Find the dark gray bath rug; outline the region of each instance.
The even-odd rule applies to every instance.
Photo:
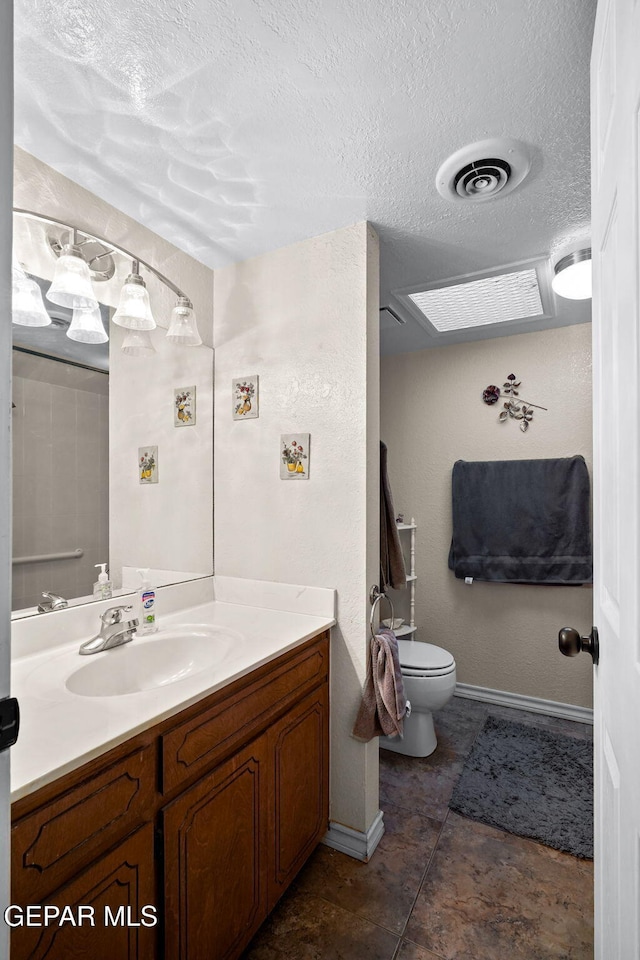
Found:
[[[593,747],[591,742],[528,725],[489,716],[474,745],[453,792],[449,807],[458,813],[514,834],[539,841],[549,846],[584,859],[593,859]]]

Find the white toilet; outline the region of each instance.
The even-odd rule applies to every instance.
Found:
[[[404,737],[380,737],[380,747],[409,756],[426,757],[434,751],[437,745],[432,712],[444,708],[454,695],[456,682],[456,665],[453,656],[443,648],[427,643],[398,639],[399,656],[406,696],[411,704],[411,715],[404,720]]]

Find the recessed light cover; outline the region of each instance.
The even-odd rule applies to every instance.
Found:
[[[540,316],[544,314],[536,270],[531,268],[518,271],[428,290],[411,293],[409,297],[438,332],[446,332]]]
[[[590,299],[592,295],[592,275],[591,248],[588,247],[574,251],[558,260],[554,268],[555,274],[552,281],[552,287],[555,293],[561,297],[576,300]]]

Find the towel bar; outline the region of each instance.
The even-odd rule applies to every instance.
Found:
[[[369,598],[372,605],[370,616],[370,629],[372,638],[375,638],[374,621],[378,605],[384,598],[388,603],[390,608],[392,624],[394,619],[394,610],[392,602],[389,596],[380,591],[378,587],[375,584],[370,591]]]

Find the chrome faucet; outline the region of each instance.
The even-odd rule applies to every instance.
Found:
[[[62,597],[49,592],[43,592],[41,601],[37,608],[38,613],[44,613],[63,609],[68,606],[68,601]]]
[[[138,619],[123,620],[123,614],[132,611],[132,605],[126,606],[114,606],[107,609],[100,617],[102,624],[99,634],[82,644],[79,649],[80,655],[88,655],[103,651],[130,642],[139,623]]]

